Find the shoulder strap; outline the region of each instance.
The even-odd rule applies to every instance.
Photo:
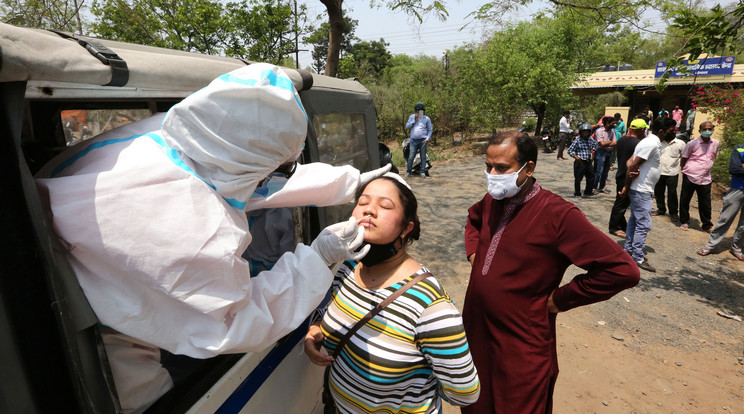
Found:
[[[425,272],[420,274],[416,274],[410,281],[400,288],[398,289],[371,310],[351,328],[339,342],[332,356],[336,358],[340,352],[355,332],[363,326],[376,315],[411,287],[420,281],[432,275],[430,272]]]

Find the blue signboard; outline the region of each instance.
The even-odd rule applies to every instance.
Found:
[[[733,71],[733,67],[735,60],[735,56],[727,56],[723,57],[715,57],[701,58],[693,61],[683,60],[682,67],[693,73],[690,75],[676,70],[669,72],[669,77],[696,76],[727,75],[731,75]],[[661,77],[667,69],[666,62],[660,61],[656,64],[655,77]]]

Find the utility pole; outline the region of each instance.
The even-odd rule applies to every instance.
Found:
[[[295,25],[294,29],[295,35],[295,60],[296,68],[299,69],[299,56],[298,33],[298,22],[297,1],[293,0],[294,6],[294,11]]]

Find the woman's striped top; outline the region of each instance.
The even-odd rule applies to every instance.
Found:
[[[330,389],[340,413],[437,413],[441,411],[441,396],[454,405],[468,405],[476,401],[479,395],[479,381],[470,353],[460,314],[442,287],[434,277],[427,277],[413,286],[356,332],[333,362],[329,378]],[[353,269],[357,265],[346,262],[341,268],[334,279],[332,300],[322,320],[321,328],[325,337],[323,344],[332,354],[341,338],[376,305],[411,280],[412,276],[392,286],[378,289],[365,289],[355,281]],[[429,272],[423,267],[418,273]]]

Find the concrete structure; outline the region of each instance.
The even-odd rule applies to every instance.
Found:
[[[629,115],[623,118],[626,122],[648,105],[656,115],[662,108],[670,112],[677,104],[684,110],[686,115],[691,106],[691,92],[694,85],[717,84],[725,85],[729,83],[737,87],[744,87],[744,64],[734,64],[732,75],[725,75],[677,77],[670,77],[663,92],[659,93],[655,87],[659,79],[654,77],[655,69],[607,71],[594,73],[586,75],[579,79],[571,89],[578,96],[598,95],[618,91],[624,92],[628,98],[629,110]],[[694,135],[699,124],[709,119],[706,113],[698,108],[695,124]],[[718,127],[714,136],[719,138],[723,128]],[[611,111],[619,112],[615,106]]]

